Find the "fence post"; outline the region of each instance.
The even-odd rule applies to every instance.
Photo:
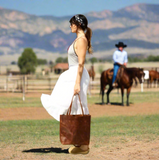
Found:
[[[143,92],[143,83],[141,83],[141,92]]]
[[[22,79],[23,79],[23,101],[25,101],[25,74]]]
[[[6,90],[8,93],[8,75],[6,78]]]
[[[48,78],[49,82],[49,86],[50,90],[52,89],[51,86],[51,78],[50,77]]]
[[[27,85],[28,87],[27,75],[25,75],[25,93],[27,93]]]

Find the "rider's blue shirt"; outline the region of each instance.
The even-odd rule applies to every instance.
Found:
[[[113,57],[114,63],[119,62],[117,63],[123,64],[128,62],[127,53],[127,52],[123,50],[122,53],[120,50],[116,50],[113,55]]]

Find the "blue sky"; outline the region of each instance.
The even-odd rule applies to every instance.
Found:
[[[115,11],[122,8],[138,3],[158,4],[159,4],[159,0],[0,0],[0,6],[4,8],[12,9],[22,11],[26,13],[37,15],[45,15],[62,16],[73,15],[79,13],[83,14],[92,11],[97,11],[108,10]]]

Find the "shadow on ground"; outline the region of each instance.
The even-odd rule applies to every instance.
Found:
[[[102,104],[104,103],[96,103],[94,104],[101,105],[113,105],[122,106],[122,103],[114,102],[108,104],[106,103]],[[134,103],[129,102],[129,106],[130,105]],[[123,105],[126,106],[126,103]]]
[[[63,153],[68,154],[68,152],[69,154],[68,149],[55,148],[51,147],[52,148],[38,148],[21,151],[23,152],[27,152],[28,154],[28,152],[37,153],[48,153],[52,152],[57,153]]]

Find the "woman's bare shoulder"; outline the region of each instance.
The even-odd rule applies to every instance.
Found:
[[[80,38],[75,42],[78,44],[87,44],[88,42],[87,43],[87,38],[84,36]]]

